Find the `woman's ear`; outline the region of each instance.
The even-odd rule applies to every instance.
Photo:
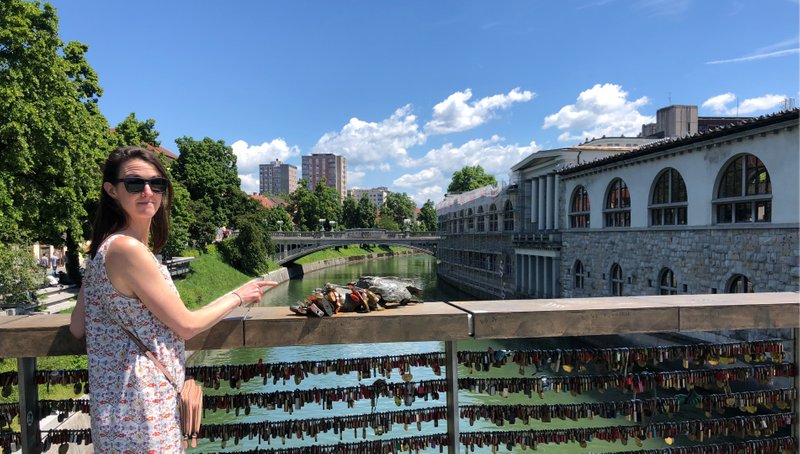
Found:
[[[116,200],[117,197],[116,186],[109,182],[104,182],[103,185],[103,190],[112,198]]]

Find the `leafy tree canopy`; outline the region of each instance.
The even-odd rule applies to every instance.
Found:
[[[437,227],[437,220],[436,211],[433,203],[429,198],[421,208],[417,220],[420,224],[420,228],[424,231],[431,232],[436,231]]]
[[[386,201],[382,207],[381,212],[381,218],[391,218],[396,225],[403,227],[406,219],[413,222],[415,215],[415,202],[405,193],[400,193],[392,192],[387,197]]]
[[[44,274],[36,263],[34,256],[29,252],[29,248],[25,247],[0,243],[0,292],[4,297],[0,302],[3,307],[29,308],[35,305],[34,291],[44,285]]]
[[[466,166],[459,170],[454,172],[450,183],[447,189],[447,193],[461,193],[470,191],[485,186],[496,186],[497,182],[494,176],[486,173],[479,164],[474,166]]]
[[[132,112],[121,122],[115,127],[112,139],[115,147],[132,145],[141,146],[151,145],[155,147],[161,146],[158,139],[159,133],[155,128],[155,120],[149,119],[142,121],[137,120],[134,112]]]
[[[182,183],[189,192],[192,200],[199,201],[211,209],[213,222],[218,226],[227,225],[231,223],[237,210],[237,205],[242,203],[240,185],[236,163],[236,157],[233,153],[231,147],[227,146],[222,140],[215,141],[207,137],[199,141],[189,137],[184,137],[176,140],[179,151],[179,158],[170,166],[173,177]]]
[[[77,253],[84,237],[88,220],[86,207],[89,200],[98,199],[101,165],[108,153],[108,123],[99,110],[97,102],[102,93],[97,75],[84,57],[89,47],[79,42],[62,43],[58,35],[58,20],[55,9],[51,5],[19,0],[3,0],[0,4],[0,243],[40,241],[55,245],[67,245],[69,249],[67,268],[77,273]]]
[[[358,209],[357,209],[359,221],[358,227],[363,228],[372,228],[376,227],[377,208],[369,199],[366,195],[363,195],[358,202]]]

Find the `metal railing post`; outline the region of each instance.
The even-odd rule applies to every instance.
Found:
[[[457,348],[456,341],[445,341],[446,368],[447,400],[447,420],[448,454],[458,454],[460,446],[460,435],[459,420],[460,416],[458,398],[459,389],[458,382],[458,367]]]
[[[794,328],[792,330],[793,344],[792,361],[795,365],[794,385],[795,389],[800,389],[800,365],[800,361],[798,360],[800,357],[800,329]],[[800,440],[800,419],[795,419],[795,423],[793,429],[793,434],[796,440]],[[800,418],[800,399],[796,399],[793,411],[796,418]]]
[[[18,382],[20,413],[19,420],[21,430],[21,436],[22,450],[23,454],[40,453],[42,448],[39,422],[38,399],[38,386],[35,379],[36,363],[36,357],[17,358],[18,366]]]

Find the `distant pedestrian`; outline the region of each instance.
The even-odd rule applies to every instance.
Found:
[[[45,254],[43,254],[40,259],[40,264],[44,271],[48,271],[47,270],[49,266],[49,260],[47,255]]]
[[[56,271],[58,264],[58,257],[54,254],[50,256],[50,262],[52,269],[53,275],[56,275]]]

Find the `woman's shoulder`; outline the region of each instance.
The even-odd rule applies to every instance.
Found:
[[[135,238],[125,235],[118,235],[108,246],[106,254],[106,261],[117,262],[131,265],[137,263],[141,263],[142,260],[152,261],[152,254],[146,245],[145,245]]]

